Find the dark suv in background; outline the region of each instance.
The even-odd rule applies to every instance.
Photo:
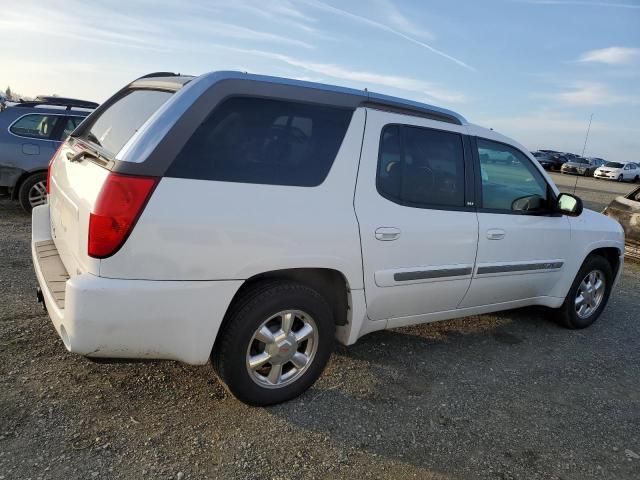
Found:
[[[39,97],[34,100],[10,104],[0,101],[0,193],[9,194],[14,200],[18,200],[23,208],[30,213],[32,208],[45,202],[46,198],[46,173],[49,161],[61,143],[98,104],[93,102],[59,97]]]
[[[568,161],[567,156],[561,152],[547,151],[539,150],[541,151],[532,152],[533,155],[538,161],[545,170],[560,171],[562,165]]]

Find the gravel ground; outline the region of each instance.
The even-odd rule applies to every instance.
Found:
[[[29,218],[5,198],[0,198],[0,441],[0,479],[149,479],[394,478],[447,479],[459,478],[534,479],[640,478],[640,329],[638,307],[640,296],[640,265],[628,263],[621,282],[599,322],[584,331],[567,331],[552,322],[548,310],[532,308],[371,334],[350,348],[339,348],[319,382],[301,398],[273,408],[249,408],[228,395],[214,375],[210,366],[193,367],[173,362],[132,362],[98,363],[67,353],[34,296],[35,281],[29,254]],[[581,179],[577,192],[592,208],[604,207],[621,186]]]

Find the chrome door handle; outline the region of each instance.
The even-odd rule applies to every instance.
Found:
[[[393,227],[380,227],[375,230],[375,239],[382,241],[390,241],[398,239],[400,235],[400,229]]]
[[[506,233],[504,230],[500,229],[489,229],[487,232],[487,238],[490,240],[500,240],[505,238]]]

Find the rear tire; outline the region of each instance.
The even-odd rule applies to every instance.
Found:
[[[591,255],[583,263],[574,280],[563,304],[558,310],[558,320],[565,327],[571,329],[581,329],[589,326],[596,321],[607,304],[611,291],[613,280],[613,274],[609,262],[603,257],[596,255]],[[588,278],[591,274],[595,280],[592,291],[590,291]],[[603,284],[602,289],[599,293],[597,286],[600,280]],[[588,303],[589,308],[583,308]]]
[[[637,174],[634,178],[633,182],[636,183],[638,183],[640,180],[640,176],[638,175]]]
[[[257,406],[266,406],[288,401],[300,395],[313,385],[324,369],[334,347],[335,326],[331,307],[317,291],[304,285],[288,281],[275,281],[258,285],[249,291],[232,306],[225,319],[225,325],[219,336],[212,354],[212,363],[218,375],[233,395],[246,404]],[[285,325],[285,317],[289,318],[288,329]]]
[[[41,205],[46,202],[46,186],[47,174],[44,172],[40,172],[31,175],[24,180],[21,185],[18,192],[18,199],[21,206],[26,212],[30,213],[35,206]]]

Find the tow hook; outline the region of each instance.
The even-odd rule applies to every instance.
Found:
[[[41,288],[37,287],[39,288],[36,288],[36,295],[38,303],[41,303],[43,307],[44,310],[47,311],[46,304],[44,300],[44,297]]]

